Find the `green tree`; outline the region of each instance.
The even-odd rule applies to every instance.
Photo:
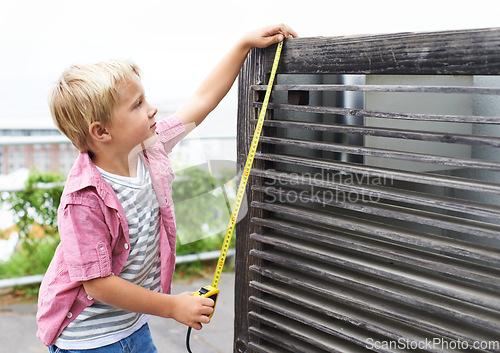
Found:
[[[4,193],[1,202],[10,204],[11,210],[15,211],[15,220],[19,231],[21,242],[19,247],[7,262],[0,265],[0,276],[4,278],[44,273],[49,265],[59,241],[59,234],[57,230],[57,211],[62,193],[64,177],[60,174],[54,173],[43,173],[36,171],[31,171],[23,191]],[[35,234],[34,229],[35,223],[41,226],[36,229],[42,230],[44,234]]]

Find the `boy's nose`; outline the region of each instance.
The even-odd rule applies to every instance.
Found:
[[[150,118],[154,118],[155,116],[158,112],[158,108],[153,106],[151,106]]]

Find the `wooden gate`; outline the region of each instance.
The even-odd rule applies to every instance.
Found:
[[[260,145],[247,191],[249,211],[236,230],[236,271],[235,352],[391,352],[400,351],[451,352],[463,351],[500,352],[500,28],[432,33],[405,33],[375,36],[295,39],[285,43]],[[238,165],[242,169],[263,97],[276,48],[251,51],[239,78]]]

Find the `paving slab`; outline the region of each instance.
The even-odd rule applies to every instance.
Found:
[[[232,353],[234,325],[234,273],[224,272],[219,283],[220,293],[215,313],[210,324],[205,325],[201,331],[192,330],[191,337],[191,349],[193,353]],[[25,303],[0,307],[0,353],[47,353],[48,349],[36,338],[35,334],[37,329],[36,322],[36,303]],[[150,328],[159,353],[182,353],[187,352],[185,345],[187,327],[173,320],[154,317],[150,320]],[[176,294],[188,291],[194,292],[204,285],[211,284],[211,279],[199,279],[188,282],[174,281],[171,293]]]

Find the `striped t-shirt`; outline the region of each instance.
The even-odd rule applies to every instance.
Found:
[[[148,170],[139,158],[136,178],[125,177],[112,174],[98,168],[105,180],[111,185],[124,209],[128,222],[130,241],[130,253],[122,271],[118,276],[133,283],[156,292],[160,292],[160,267],[159,238],[160,230],[159,205],[153,188]],[[146,323],[150,316],[126,311],[116,308],[96,300],[93,304],[82,311],[62,332],[55,344],[62,349],[90,349],[100,347],[114,343],[128,336],[140,328]]]

